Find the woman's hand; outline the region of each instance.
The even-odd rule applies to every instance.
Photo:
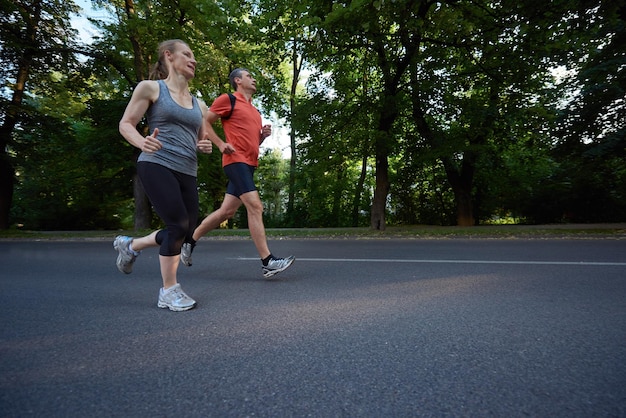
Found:
[[[203,139],[198,141],[197,146],[198,150],[203,153],[208,154],[212,153],[212,145],[213,145],[211,141],[207,139]]]
[[[158,132],[159,132],[158,128],[155,128],[152,134],[145,137],[141,149],[143,152],[150,153],[154,153],[162,148],[162,144],[157,138]]]

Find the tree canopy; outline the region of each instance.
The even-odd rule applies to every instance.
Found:
[[[389,224],[475,225],[492,222],[592,222],[623,221],[626,213],[625,1],[498,1],[364,0],[246,1],[92,0],[92,5],[104,19],[90,18],[97,31],[92,39],[81,39],[69,21],[80,10],[75,3],[57,0],[2,0],[0,27],[2,56],[0,106],[0,228],[61,229],[149,228],[158,224],[133,169],[138,152],[119,136],[117,125],[134,86],[148,77],[160,40],[179,38],[190,44],[198,62],[192,92],[209,104],[220,94],[229,91],[228,74],[234,67],[246,67],[256,75],[258,92],[254,102],[267,119],[283,121],[290,150],[264,150],[258,175],[268,225],[287,227],[367,226],[382,230]],[[226,187],[218,153],[200,156],[199,179],[202,213],[219,205]],[[230,227],[245,227],[245,217],[235,217]],[[137,129],[148,132],[144,122]]]

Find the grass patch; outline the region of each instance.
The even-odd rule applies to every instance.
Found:
[[[399,238],[410,239],[445,238],[605,238],[622,239],[626,238],[626,224],[559,224],[557,225],[489,225],[469,227],[442,226],[395,226],[389,227],[384,231],[378,231],[367,228],[270,228],[266,230],[267,238],[272,239],[395,239]],[[143,236],[151,232],[150,230],[138,231],[29,231],[14,229],[0,231],[0,239],[49,240],[111,240],[117,235]],[[249,239],[249,229],[219,229],[211,232],[206,236],[216,239]]]

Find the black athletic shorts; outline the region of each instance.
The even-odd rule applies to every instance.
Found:
[[[256,167],[243,163],[232,163],[223,168],[225,173],[228,178],[228,181],[226,193],[233,195],[238,198],[245,193],[257,190],[255,186],[253,177]]]

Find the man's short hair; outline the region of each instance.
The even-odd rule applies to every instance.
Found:
[[[229,76],[229,79],[231,87],[236,91],[237,89],[237,85],[235,81],[235,78],[242,78],[242,73],[245,72],[250,72],[245,68],[237,68],[233,70],[232,70]]]

